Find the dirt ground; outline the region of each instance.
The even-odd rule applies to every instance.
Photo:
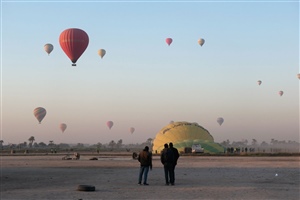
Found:
[[[153,168],[148,175],[149,186],[138,186],[139,162],[128,156],[97,156],[98,160],[90,160],[91,156],[81,156],[80,160],[63,160],[61,155],[50,156],[45,154],[44,156],[1,156],[1,188],[0,200],[9,200],[25,199],[29,200],[58,199],[82,200],[103,199],[223,199],[231,199],[258,200],[262,199],[295,200],[300,199],[300,157],[240,157],[236,156],[232,157],[198,156],[180,156],[175,172],[176,176],[175,186],[165,186],[163,167],[158,156],[153,157]],[[94,185],[96,190],[91,192],[77,191],[78,185]]]

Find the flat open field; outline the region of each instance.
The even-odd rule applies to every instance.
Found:
[[[163,167],[158,156],[154,156],[153,161],[153,170],[149,171],[148,178],[149,186],[137,186],[139,169],[139,164],[137,160],[133,160],[130,156],[105,156],[97,155],[98,160],[89,160],[94,156],[82,155],[80,160],[62,160],[63,155],[54,155],[32,156],[26,156],[1,156],[1,200],[22,199],[32,200],[53,199],[91,200],[92,199],[239,199],[256,200],[261,199],[296,200],[300,199],[300,161],[299,156],[279,157],[227,157],[205,156],[180,156],[175,172],[176,176],[175,186],[165,186]],[[95,186],[96,190],[91,192],[77,191],[78,185],[91,185]]]

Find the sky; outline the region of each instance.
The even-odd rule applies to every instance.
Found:
[[[299,69],[299,1],[131,1],[15,1],[1,0],[1,140],[6,144],[27,142],[30,136],[35,136],[35,142],[74,143],[95,144],[99,142],[103,144],[122,139],[124,144],[141,143],[150,138],[155,138],[156,134],[171,121],[196,122],[210,132],[216,143],[226,140],[237,141],[256,139],[260,144],[263,140],[269,143],[271,139],[299,141],[299,80],[297,76]],[[89,45],[77,62],[77,67],[72,67],[71,62],[59,45],[59,35],[67,28],[80,28],[89,35]],[[37,106],[47,109],[47,114],[40,125],[32,112]],[[43,50],[46,43],[53,43],[54,49],[49,55]],[[106,54],[102,60],[97,53],[98,49],[106,49]],[[59,123],[67,123],[67,129],[63,134],[59,128]],[[111,120],[115,125],[109,130],[105,123]],[[169,37],[174,40],[169,47],[164,40]],[[217,122],[218,117],[224,117],[224,123],[220,126]],[[206,42],[201,47],[197,42],[200,37]],[[136,128],[132,135],[129,131],[130,127]],[[281,96],[277,93],[281,90],[285,93]],[[261,85],[256,84],[258,80],[262,81]]]

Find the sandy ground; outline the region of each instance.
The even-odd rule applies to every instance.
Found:
[[[199,156],[195,157],[185,156],[180,157],[175,171],[176,175],[175,186],[164,186],[164,174],[163,169],[158,156],[153,158],[153,170],[149,171],[148,180],[149,186],[137,186],[139,169],[139,164],[137,160],[133,160],[130,156],[121,157],[115,156],[111,157],[103,156],[97,156],[98,160],[90,160],[91,156],[81,156],[80,160],[62,160],[62,155],[46,156],[1,156],[1,191],[0,200],[23,199],[29,200],[56,199],[70,199],[74,200],[103,199],[240,199],[252,200],[267,199],[281,199],[296,200],[300,199],[300,191],[299,187],[300,179],[300,157],[229,157]],[[77,191],[78,185],[91,185],[95,186],[96,190],[91,192]]]

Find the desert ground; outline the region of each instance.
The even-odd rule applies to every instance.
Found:
[[[300,199],[300,156],[274,157],[230,156],[180,156],[175,172],[176,176],[175,186],[165,186],[163,167],[158,156],[153,156],[153,168],[148,175],[149,186],[138,185],[139,162],[130,156],[104,155],[96,155],[98,160],[89,160],[96,156],[82,155],[79,160],[62,160],[63,155],[38,155],[32,156],[26,155],[7,155],[1,157],[1,188],[0,200],[24,199],[28,200],[59,199],[81,200],[104,199],[233,199],[258,200],[262,199],[295,200]],[[90,185],[95,186],[95,191],[77,191],[78,185]]]

